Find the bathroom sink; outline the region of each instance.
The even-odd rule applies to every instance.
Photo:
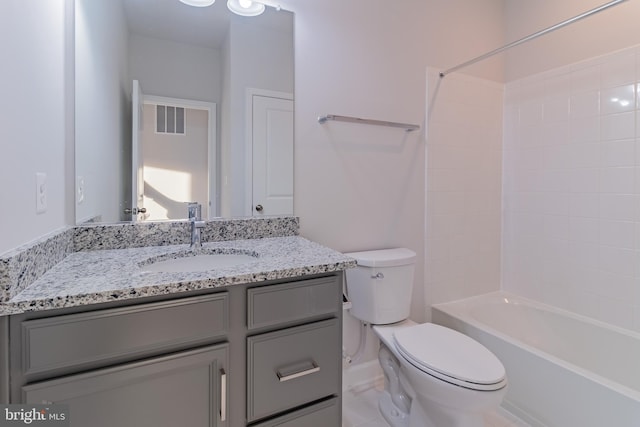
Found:
[[[201,255],[185,256],[175,258],[159,260],[142,266],[142,271],[151,272],[198,272],[214,270],[218,268],[231,267],[249,262],[256,261],[257,257],[245,254],[199,254]]]

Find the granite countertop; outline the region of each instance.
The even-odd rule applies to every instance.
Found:
[[[228,267],[220,267],[210,271],[196,272],[156,272],[144,271],[144,265],[157,260],[184,256],[191,251],[188,244],[76,252],[69,255],[24,289],[0,306],[0,315],[16,314],[28,311],[43,310],[92,304],[158,295],[162,295],[248,283],[339,271],[356,266],[355,260],[335,251],[298,236],[212,242],[203,244],[200,253],[237,253],[255,256],[255,260]]]

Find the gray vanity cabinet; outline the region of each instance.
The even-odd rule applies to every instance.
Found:
[[[10,347],[0,343],[0,374],[9,371],[9,382],[0,377],[0,398],[8,394],[10,403],[65,403],[69,405],[72,427],[173,427],[177,426],[200,427],[328,427],[340,425],[341,407],[342,273],[232,286],[186,294],[176,294],[55,310],[23,313],[0,323],[0,338],[6,342],[7,328]]]

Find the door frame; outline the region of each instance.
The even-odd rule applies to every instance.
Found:
[[[293,93],[254,88],[247,88],[245,94],[245,184],[245,216],[253,216],[253,96],[259,96],[290,100],[294,102],[294,97]],[[295,117],[295,106],[294,108],[294,119]]]
[[[144,120],[143,108],[144,104],[144,94],[139,80],[135,79],[132,82],[132,91],[131,102],[132,106],[131,115],[132,124],[131,129],[131,162],[130,166],[131,176],[131,216],[130,220],[134,223],[140,221],[138,209],[143,208],[144,190],[143,172],[141,160],[142,154],[142,132]],[[142,187],[142,193],[139,191]]]
[[[191,109],[204,110],[208,112],[208,139],[207,143],[208,151],[208,201],[209,206],[208,211],[208,219],[214,219],[218,211],[217,182],[218,169],[217,160],[217,104],[210,102],[150,95],[144,95],[143,100],[143,104],[155,105],[160,104],[164,104]]]

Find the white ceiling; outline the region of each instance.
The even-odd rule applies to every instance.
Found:
[[[177,0],[123,0],[130,32],[152,37],[212,48],[220,48],[228,31],[230,19],[239,19],[254,20],[258,23],[270,26],[292,25],[289,13],[281,13],[270,7],[261,15],[257,17],[242,17],[234,15],[226,8],[226,0],[218,0],[210,7],[194,7],[186,5]]]

